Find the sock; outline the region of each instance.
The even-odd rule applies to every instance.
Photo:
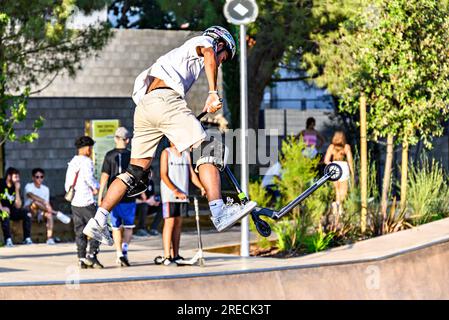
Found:
[[[223,200],[221,199],[217,199],[219,200],[214,200],[209,202],[210,211],[211,211],[213,217],[216,217],[220,215],[222,211],[222,207],[224,204]]]
[[[124,243],[126,242],[122,243],[122,254],[125,256],[127,256],[128,250],[128,243]]]
[[[107,222],[107,220],[109,213],[106,209],[99,207],[97,210],[96,214],[94,218],[99,224],[101,226],[106,226]]]

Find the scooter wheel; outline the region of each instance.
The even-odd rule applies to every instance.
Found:
[[[329,180],[334,181],[336,181],[340,179],[343,173],[342,169],[338,164],[334,163],[331,163],[327,165],[324,170],[325,175],[330,175],[330,176]]]
[[[164,259],[162,256],[158,256],[154,259],[154,263],[157,265],[163,264],[162,263]]]
[[[256,228],[260,235],[261,235],[264,237],[269,237],[271,234],[271,228],[269,224],[265,221],[259,218],[260,219],[258,219],[254,221]]]

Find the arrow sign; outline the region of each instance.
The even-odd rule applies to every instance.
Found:
[[[227,0],[224,6],[224,14],[228,22],[237,25],[248,24],[255,21],[257,17],[258,13],[258,8],[257,3],[253,0]]]

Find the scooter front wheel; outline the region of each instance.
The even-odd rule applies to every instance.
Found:
[[[329,181],[338,181],[341,177],[343,173],[343,171],[339,164],[333,163],[331,163],[327,165],[324,170],[325,175],[330,175]]]

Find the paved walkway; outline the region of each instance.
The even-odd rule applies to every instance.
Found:
[[[130,268],[121,268],[115,265],[115,254],[112,248],[103,248],[100,257],[106,268],[101,270],[81,270],[77,269],[74,244],[18,246],[11,248],[0,248],[0,299],[10,297],[13,291],[5,289],[34,286],[43,290],[50,285],[62,285],[66,287],[75,282],[88,285],[103,284],[97,288],[100,292],[95,298],[107,298],[106,290],[113,290],[116,283],[128,294],[127,298],[155,298],[147,291],[150,283],[159,290],[156,296],[162,299],[173,296],[176,291],[178,299],[186,298],[178,287],[186,288],[187,282],[191,290],[188,297],[194,299],[204,297],[197,295],[207,287],[210,292],[207,298],[299,298],[330,298],[349,297],[355,297],[363,292],[362,297],[409,297],[416,297],[409,292],[425,292],[426,286],[449,286],[449,252],[446,258],[449,241],[449,218],[416,228],[307,256],[287,259],[252,257],[244,258],[233,255],[206,252],[206,267],[193,266],[173,267],[160,266],[153,263],[154,257],[161,254],[161,237],[136,238],[131,245],[130,259],[133,264]],[[203,242],[206,248],[240,243],[239,227],[223,233],[209,232],[203,233]],[[188,232],[182,236],[182,255],[187,259],[195,254],[196,233]],[[370,266],[374,266],[384,279],[382,291],[366,291],[370,273]],[[400,286],[418,285],[421,277],[424,287],[402,291],[401,287],[389,295],[385,290]],[[449,298],[449,289],[438,287],[428,296]],[[54,298],[72,298],[71,292],[62,294],[55,294]],[[227,290],[211,283],[224,283],[228,285]],[[408,271],[413,279],[402,279]],[[330,285],[342,290],[325,290]],[[203,288],[197,292],[193,290],[196,285]],[[20,297],[26,297],[26,291],[20,291]],[[313,293],[319,289],[321,295],[317,297]],[[418,253],[422,255],[419,259],[414,256]],[[386,286],[386,280],[393,282]],[[355,290],[356,282],[360,290]],[[245,288],[251,288],[250,294]]]

